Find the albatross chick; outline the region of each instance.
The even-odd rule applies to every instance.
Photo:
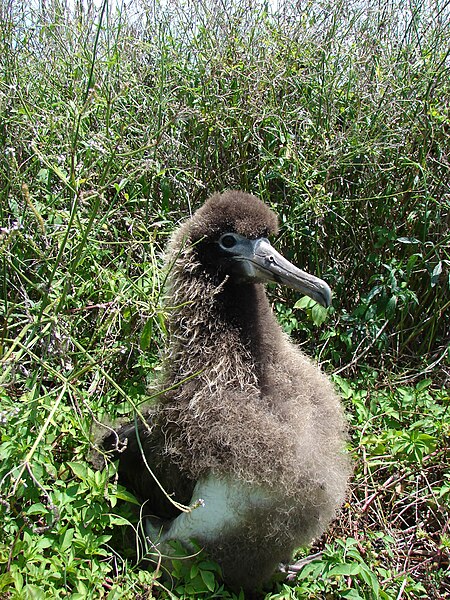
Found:
[[[128,442],[124,452],[118,453],[120,478],[144,502],[152,517],[147,519],[147,535],[164,554],[170,540],[179,540],[190,551],[194,539],[221,567],[225,581],[233,587],[255,590],[271,577],[280,562],[289,560],[295,549],[323,533],[343,501],[350,469],[345,451],[346,426],[342,408],[329,380],[310,359],[291,343],[278,324],[265,293],[264,283],[272,281],[290,286],[328,307],[332,293],[325,282],[293,266],[273,249],[266,237],[277,232],[277,217],[261,200],[244,192],[232,191],[214,195],[172,235],[166,257],[167,278],[168,336],[163,376],[159,384],[160,395],[146,414],[146,423],[122,425],[105,445],[113,446],[116,439]],[[183,513],[162,493],[155,477],[173,501],[196,508]]]

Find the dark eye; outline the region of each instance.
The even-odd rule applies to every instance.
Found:
[[[229,249],[235,246],[237,242],[235,237],[233,235],[229,234],[225,234],[220,238],[219,242],[221,246],[227,249]]]

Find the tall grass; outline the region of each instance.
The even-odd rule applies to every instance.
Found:
[[[395,470],[395,461],[379,469],[378,455],[395,456],[403,465],[405,503],[417,472],[433,482],[421,496],[420,511],[438,498],[449,499],[444,477],[447,394],[435,390],[448,380],[450,148],[449,95],[450,3],[437,0],[410,2],[317,2],[269,4],[261,2],[152,3],[69,7],[62,2],[0,2],[0,290],[1,430],[0,506],[4,527],[0,534],[0,593],[14,597],[133,597],[162,585],[153,575],[127,569],[124,555],[109,548],[110,537],[131,517],[128,508],[115,505],[128,494],[115,482],[112,467],[102,475],[88,467],[92,422],[128,413],[146,397],[147,382],[156,374],[165,325],[161,304],[160,253],[173,227],[214,191],[234,187],[258,194],[279,212],[282,226],[278,244],[295,263],[326,278],[334,291],[334,307],[322,328],[309,307],[293,308],[296,298],[284,289],[271,292],[281,323],[328,367],[348,376],[368,367],[372,380],[359,383],[366,390],[394,372],[405,381],[431,377],[412,397],[426,399],[422,425],[415,409],[402,413],[397,396],[382,397],[383,417],[370,395],[359,395],[338,378],[352,410],[357,482],[364,482],[365,501],[354,487],[353,506],[357,511]],[[445,559],[445,542],[435,532],[446,527],[438,510],[424,528]],[[443,578],[426,575],[428,597],[439,597]],[[371,522],[386,519],[378,504],[372,503]],[[393,577],[389,594],[402,596],[402,584]],[[361,569],[359,593],[369,593]],[[410,427],[420,437],[400,438]]]
[[[46,210],[61,205],[71,209],[71,225],[82,195],[91,191],[115,205],[121,201],[138,221],[137,206],[144,212],[146,221],[156,212],[186,214],[214,190],[237,187],[255,192],[271,202],[281,212],[283,245],[303,266],[323,272],[335,289],[335,306],[340,317],[334,324],[333,364],[347,364],[355,349],[374,344],[366,360],[382,351],[388,365],[418,366],[424,356],[435,360],[442,356],[449,327],[448,312],[448,83],[449,49],[448,6],[444,3],[418,3],[408,8],[389,3],[382,9],[368,3],[339,2],[331,7],[324,3],[309,3],[300,13],[287,5],[272,15],[260,4],[173,4],[167,9],[154,2],[133,21],[104,2],[97,17],[46,6],[46,12],[13,5],[3,7],[3,101],[5,108],[2,143],[11,155],[3,157],[5,220],[12,196],[21,198],[21,184],[27,183],[37,208],[44,197]],[[22,226],[37,219],[29,204]],[[89,214],[94,226],[99,202]]]

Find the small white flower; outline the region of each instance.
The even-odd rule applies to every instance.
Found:
[[[200,498],[192,505],[192,509],[195,509],[201,507],[205,507],[205,501],[201,498]]]

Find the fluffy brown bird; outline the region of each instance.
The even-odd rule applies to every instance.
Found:
[[[148,519],[147,534],[164,553],[169,540],[179,540],[190,550],[194,539],[220,564],[225,581],[234,587],[255,590],[271,577],[280,562],[289,560],[295,549],[312,541],[326,529],[344,498],[350,467],[345,451],[346,425],[341,405],[328,379],[283,333],[271,309],[263,284],[272,281],[290,286],[328,307],[332,295],[326,283],[293,266],[273,249],[266,237],[277,232],[277,217],[260,199],[243,192],[229,191],[212,197],[173,234],[166,257],[168,324],[169,337],[159,398],[146,415],[146,423],[124,425],[106,444],[127,440],[126,450],[118,455],[120,477],[146,505],[153,517]],[[194,507],[183,513],[161,491],[160,485],[175,502]]]

